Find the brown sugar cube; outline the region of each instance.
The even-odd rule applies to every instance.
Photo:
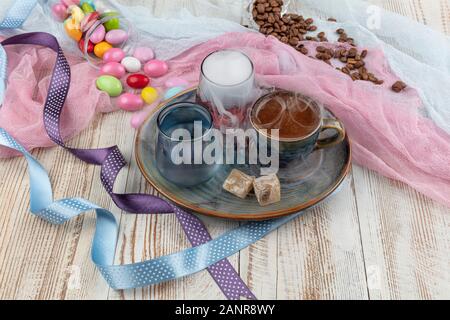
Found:
[[[253,186],[253,182],[255,179],[255,177],[247,175],[237,169],[233,169],[228,177],[225,181],[222,188],[240,198],[245,199],[250,191],[252,190]]]
[[[281,189],[280,182],[277,176],[274,173],[273,175],[265,176],[255,179],[253,183],[254,191],[258,201],[261,206],[267,206],[281,201]]]

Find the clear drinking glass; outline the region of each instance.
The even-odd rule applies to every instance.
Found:
[[[220,50],[212,53],[205,58],[201,66],[201,72],[199,86],[197,96],[198,101],[209,109],[213,118],[214,126],[224,132],[228,129],[232,129],[243,128],[246,120],[248,110],[255,99],[255,75],[253,63],[249,57],[240,51],[232,50]]]
[[[214,176],[220,164],[208,164],[203,157],[203,151],[206,145],[210,143],[213,127],[211,114],[207,109],[200,105],[188,102],[180,102],[168,106],[160,111],[157,119],[158,135],[156,156],[158,169],[163,176],[168,180],[180,186],[191,187],[206,182]],[[184,136],[179,134],[185,132]]]

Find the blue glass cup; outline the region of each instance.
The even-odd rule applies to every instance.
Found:
[[[169,181],[177,185],[185,187],[192,187],[208,181],[215,175],[220,164],[208,164],[203,158],[202,152],[207,144],[211,143],[210,135],[213,128],[212,116],[208,110],[202,106],[194,103],[186,102],[181,102],[167,106],[159,112],[157,120],[157,126],[158,132],[156,158],[158,170]]]

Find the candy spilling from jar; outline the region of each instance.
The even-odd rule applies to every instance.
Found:
[[[93,0],[62,0],[51,7],[54,18],[64,23],[64,29],[69,37],[78,42],[78,46],[83,53],[97,60],[100,67],[99,76],[96,81],[97,88],[112,97],[116,98],[117,105],[122,109],[128,111],[136,111],[142,109],[147,104],[151,104],[157,101],[160,95],[157,89],[151,86],[152,79],[164,76],[169,70],[168,64],[164,61],[155,59],[154,51],[148,47],[138,47],[131,54],[127,54],[122,48],[123,44],[129,40],[129,34],[122,26],[120,14],[112,11],[98,12]],[[187,88],[188,83],[180,78],[172,78],[165,81],[165,92],[162,99],[169,99]]]

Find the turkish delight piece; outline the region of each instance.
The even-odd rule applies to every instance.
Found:
[[[223,188],[227,191],[239,197],[240,198],[245,199],[250,191],[252,190],[253,186],[253,182],[255,179],[255,177],[246,175],[246,174],[236,169],[233,169],[223,185]]]
[[[254,180],[253,185],[255,194],[260,205],[263,206],[267,206],[281,201],[281,189],[280,182],[276,174],[271,174],[273,175],[263,176]]]

